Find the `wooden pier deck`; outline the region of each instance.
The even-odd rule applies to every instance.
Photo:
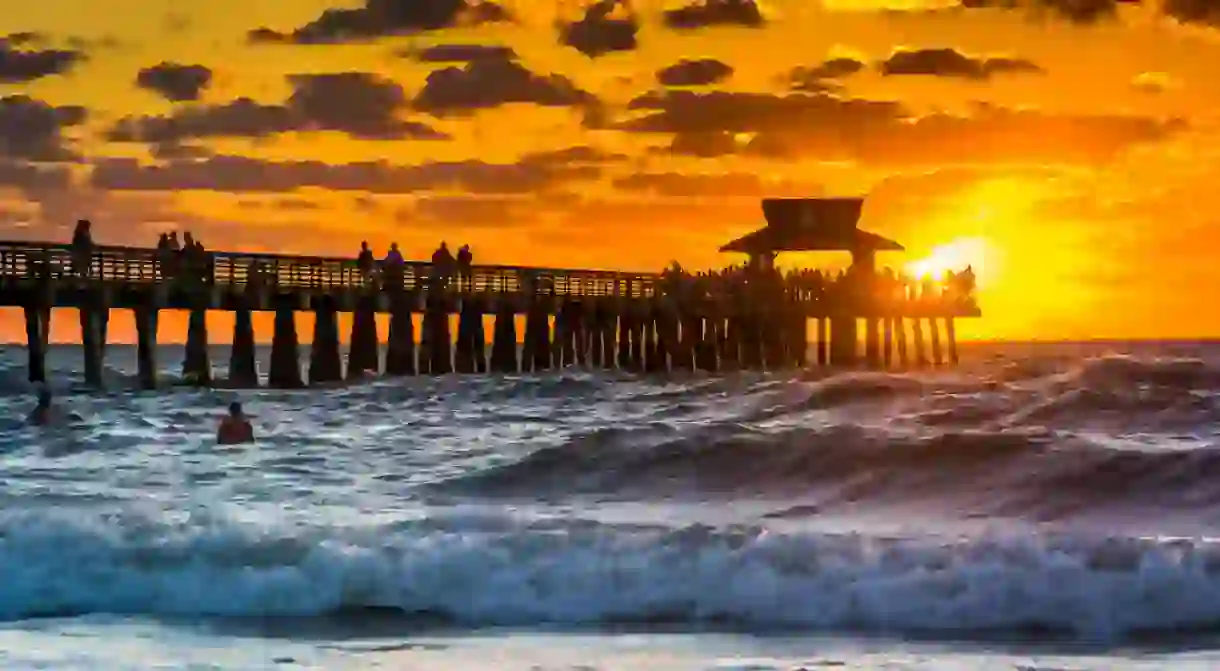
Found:
[[[749,271],[707,276],[488,265],[441,269],[420,261],[362,267],[355,259],[209,251],[201,255],[132,247],[102,246],[79,249],[56,243],[0,241],[0,306],[21,306],[25,314],[31,382],[45,382],[44,362],[52,308],[69,306],[79,310],[86,382],[100,386],[108,320],[112,309],[131,309],[136,315],[141,386],[156,387],[155,347],[159,312],[165,308],[190,311],[183,377],[202,386],[211,383],[206,314],[211,309],[236,313],[229,377],[231,386],[259,385],[252,312],[275,312],[268,384],[284,389],[384,373],[388,375],[536,372],[574,365],[655,373],[676,370],[782,369],[809,365],[904,367],[957,362],[955,319],[981,316],[970,284],[936,289],[932,283],[916,284],[876,271],[876,252],[903,250],[900,244],[856,227],[864,199],[765,199],[762,206],[768,225],[721,248],[750,255]],[[772,265],[779,251],[849,251],[853,261],[845,277],[781,276]],[[294,313],[309,310],[316,315],[306,380],[302,374]],[[354,314],[346,372],[340,354],[339,311]],[[375,314],[391,315],[385,362],[381,361]],[[484,322],[493,316],[490,353]],[[816,343],[816,361],[806,361],[810,343]],[[517,316],[525,316],[519,351]],[[450,317],[457,314],[457,334],[451,334]],[[423,315],[417,340],[415,314]]]

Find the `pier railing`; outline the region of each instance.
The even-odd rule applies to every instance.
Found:
[[[208,284],[236,287],[258,284],[287,289],[326,290],[368,288],[376,283],[399,282],[404,289],[426,288],[439,275],[431,262],[408,261],[391,269],[376,261],[374,273],[365,273],[354,259],[208,251],[195,265],[187,255],[144,248],[117,246],[96,246],[85,257],[68,245],[0,241],[0,277],[60,280],[78,278],[117,284],[145,284],[198,281]],[[527,292],[533,287],[559,295],[648,297],[654,294],[660,275],[656,274],[493,265],[474,265],[466,276],[456,272],[445,280],[465,291],[506,293]]]

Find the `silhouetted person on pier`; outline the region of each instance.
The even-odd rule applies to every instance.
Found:
[[[176,231],[171,231],[168,236],[168,248],[173,251],[176,252],[180,251],[181,247],[178,239]]]
[[[228,415],[221,420],[217,432],[217,445],[233,445],[254,442],[254,434],[252,426],[245,414],[240,403],[235,401],[230,404]]]
[[[94,247],[91,232],[91,222],[83,219],[77,221],[72,240],[72,267],[74,275],[86,277],[90,274],[91,261]]]
[[[357,267],[360,274],[365,283],[371,282],[375,265],[375,259],[367,241],[361,241],[361,250],[357,258]]]
[[[454,272],[455,259],[443,240],[432,256],[432,263],[431,274],[433,282],[443,288],[447,285],[448,281],[452,276]]]
[[[162,233],[159,238],[156,253],[156,260],[159,267],[162,278],[171,278],[176,274],[177,264],[177,257],[170,238],[170,234]]]
[[[468,290],[473,289],[473,255],[469,245],[463,245],[459,250],[457,257],[457,267],[461,288]]]
[[[383,263],[383,271],[387,286],[391,286],[397,289],[403,288],[403,279],[405,262],[400,252],[396,242],[392,242]]]

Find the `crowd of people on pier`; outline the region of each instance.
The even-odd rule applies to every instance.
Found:
[[[457,289],[468,291],[473,289],[473,253],[469,245],[462,245],[455,256],[449,248],[447,242],[442,241],[431,257],[428,279],[436,286],[447,289],[450,281],[456,280]],[[392,242],[383,260],[379,264],[367,241],[362,241],[360,251],[357,257],[357,268],[365,284],[374,284],[379,283],[383,286],[402,286],[407,263],[403,257],[396,242]]]

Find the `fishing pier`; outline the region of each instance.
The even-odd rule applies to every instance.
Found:
[[[157,318],[161,310],[189,311],[183,378],[196,385],[212,384],[206,313],[212,309],[236,313],[227,384],[246,388],[259,385],[252,312],[274,311],[274,330],[267,379],[269,386],[290,389],[383,373],[389,376],[537,372],[572,366],[654,373],[678,370],[780,369],[809,366],[913,367],[957,362],[955,319],[981,316],[971,291],[927,290],[887,278],[876,270],[876,253],[903,249],[898,243],[857,228],[862,199],[766,199],[762,206],[768,225],[721,248],[749,256],[751,269],[744,279],[731,281],[667,274],[477,265],[457,274],[412,260],[399,266],[362,269],[355,259],[208,251],[205,265],[187,269],[155,249],[99,245],[83,252],[63,244],[0,241],[0,305],[24,309],[31,381],[43,382],[52,308],[71,307],[79,310],[86,383],[101,386],[110,310],[132,309],[137,327],[140,386],[156,388]],[[784,251],[832,251],[852,253],[852,267],[836,281],[794,281],[771,270],[775,254]],[[307,371],[301,369],[295,312],[312,311],[315,319]],[[341,357],[338,313],[353,312],[346,371]],[[378,313],[390,315],[384,363],[375,318]],[[522,339],[518,339],[518,317],[523,317]],[[806,361],[813,342],[815,361]]]

